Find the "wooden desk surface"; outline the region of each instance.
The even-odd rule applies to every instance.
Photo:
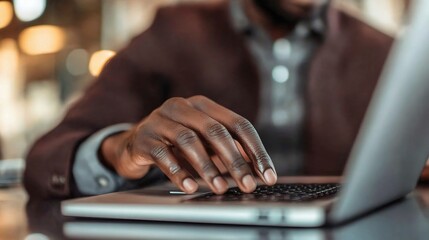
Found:
[[[18,186],[13,188],[0,189],[0,240],[14,240],[23,239],[27,240],[62,239],[170,239],[199,239],[204,236],[208,239],[235,239],[240,236],[250,239],[313,239],[317,240],[330,239],[429,239],[429,186],[421,186],[405,200],[391,206],[373,214],[341,226],[333,228],[302,229],[232,226],[193,224],[161,223],[147,222],[108,221],[86,220],[62,217],[59,210],[60,201],[42,202],[32,202],[27,205],[27,196],[22,187]],[[77,229],[78,233],[85,236],[85,229],[96,229],[100,235],[104,230],[107,235],[103,237],[79,237],[71,238],[64,236],[65,229]],[[115,238],[109,232],[116,230],[128,233],[122,237]]]

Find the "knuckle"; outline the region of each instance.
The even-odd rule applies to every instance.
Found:
[[[202,172],[206,173],[211,172],[212,172],[216,169],[214,169],[214,165],[210,162],[206,162],[202,164],[201,168]]]
[[[180,108],[185,104],[186,104],[187,100],[183,98],[179,97],[172,97],[165,101],[162,108],[165,111],[172,111],[176,110]]]
[[[268,152],[267,154],[266,150],[259,148],[257,148],[254,152],[255,157],[257,161],[266,162],[268,158]]]
[[[129,140],[129,144],[127,145],[127,149],[132,150],[135,152],[146,152],[146,150],[149,146],[153,146],[152,145],[149,141],[155,140],[159,140],[160,137],[156,134],[154,129],[153,129],[150,124],[149,126],[140,128],[138,133],[134,134],[134,136]]]
[[[233,127],[233,128],[235,131],[236,132],[252,132],[250,133],[256,132],[255,128],[253,126],[250,121],[242,117],[238,117],[238,118],[234,120]]]
[[[202,102],[207,100],[207,98],[205,96],[201,95],[194,95],[196,96],[189,97],[188,100],[194,103],[195,102]]]
[[[207,104],[209,101],[210,100],[206,97],[201,95],[195,95],[197,96],[193,96],[189,98],[188,97],[188,101],[196,108],[202,110],[200,109],[205,109],[207,108]]]
[[[230,136],[229,132],[228,131],[224,126],[219,123],[213,123],[215,124],[210,124],[207,128],[207,135],[210,137],[221,138],[225,138]]]
[[[172,97],[168,99],[163,103],[166,105],[173,105],[179,103],[177,102],[181,102],[185,101],[185,99],[181,97]]]
[[[177,134],[176,139],[177,144],[182,145],[190,145],[195,143],[196,141],[197,143],[198,138],[197,134],[193,131],[189,129],[182,129],[184,130],[180,130]]]
[[[257,149],[254,153],[257,166],[260,168],[264,168],[270,165],[270,159],[267,152],[265,150],[261,149]]]
[[[157,145],[159,146],[154,146],[150,151],[150,155],[152,158],[162,160],[166,159],[167,155],[168,155],[169,149],[166,145]]]
[[[230,164],[230,168],[233,170],[241,170],[239,171],[243,170],[249,166],[247,164],[242,157],[236,157]]]
[[[182,168],[179,165],[175,164],[171,164],[168,168],[169,173],[172,175],[177,175],[181,172]]]
[[[154,122],[160,121],[163,116],[163,112],[165,108],[165,103],[159,107],[155,109],[150,113],[148,117],[144,118],[136,130],[143,131],[149,127]]]

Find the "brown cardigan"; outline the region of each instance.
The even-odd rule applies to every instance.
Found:
[[[134,39],[132,43],[111,60],[95,83],[89,88],[84,96],[70,109],[62,122],[56,127],[36,142],[28,155],[24,183],[31,196],[47,198],[52,197],[72,197],[71,189],[73,181],[71,170],[76,149],[83,140],[98,130],[115,123],[130,122],[138,122],[169,97],[176,96],[188,97],[198,94],[204,95],[231,109],[252,121],[257,116],[259,79],[255,65],[242,36],[236,33],[232,26],[226,1],[217,1],[213,3],[190,3],[164,8],[159,11],[153,25],[146,31]],[[325,39],[312,60],[306,94],[309,105],[306,126],[307,152],[305,174],[336,175],[341,174],[371,95],[392,42],[391,38],[348,15],[333,8],[328,13],[328,31]]]

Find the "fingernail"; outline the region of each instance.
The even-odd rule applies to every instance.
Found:
[[[272,169],[267,169],[264,173],[264,177],[265,181],[268,185],[272,185],[276,183],[277,180],[277,176]]]
[[[218,192],[222,193],[226,191],[228,187],[228,184],[227,183],[222,177],[218,176],[213,179],[213,184]]]
[[[243,177],[242,182],[244,186],[245,186],[248,191],[252,191],[256,189],[256,183],[252,176],[251,175],[247,175]]]
[[[189,178],[186,178],[183,182],[183,186],[187,192],[188,193],[192,193],[196,191],[198,187],[198,184],[193,180]]]

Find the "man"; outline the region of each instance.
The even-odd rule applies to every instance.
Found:
[[[195,177],[201,177],[215,193],[221,194],[229,187],[222,173],[228,172],[243,192],[255,190],[257,178],[270,186],[276,182],[277,174],[306,174],[337,175],[341,173],[391,44],[391,38],[338,10],[323,0],[235,0],[191,3],[160,9],[150,29],[143,33],[109,62],[97,81],[88,90],[82,99],[73,106],[60,124],[36,143],[28,155],[24,184],[32,197],[67,197],[97,194],[143,186],[162,180],[164,175],[186,193],[195,192],[198,187]]]

